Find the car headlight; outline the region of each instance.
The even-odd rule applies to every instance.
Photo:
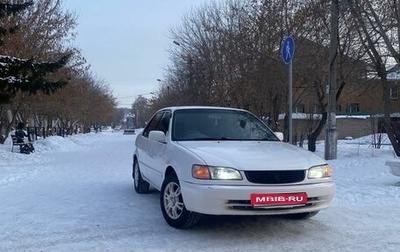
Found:
[[[329,165],[325,164],[327,165],[322,165],[313,167],[308,170],[308,178],[311,179],[315,179],[331,177],[332,175],[332,169]]]
[[[210,166],[204,165],[193,165],[192,168],[192,175],[193,177],[198,179],[213,180],[242,180],[242,177],[239,171],[235,169],[227,167]]]

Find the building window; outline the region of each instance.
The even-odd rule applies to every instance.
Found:
[[[310,106],[310,110],[309,111],[314,114],[318,114],[321,113],[321,109],[319,105],[320,104],[313,103],[315,104],[311,104]]]
[[[389,92],[389,98],[392,99],[398,99],[398,87],[390,87]]]
[[[303,104],[297,104],[295,108],[294,109],[294,113],[305,113],[305,105]]]
[[[346,112],[349,113],[353,113],[360,112],[360,108],[359,103],[349,103],[351,104],[347,104],[346,107]]]

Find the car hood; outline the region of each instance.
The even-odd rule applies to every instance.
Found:
[[[326,164],[326,161],[317,155],[309,151],[287,143],[275,141],[198,141],[194,142],[190,141],[181,141],[177,143],[202,159],[207,165],[214,166],[219,166],[232,167],[241,170],[304,170],[316,165]]]

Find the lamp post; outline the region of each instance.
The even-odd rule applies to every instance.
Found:
[[[139,127],[138,123],[139,113],[136,105],[135,107],[135,114],[136,128],[140,128]]]
[[[200,94],[200,90],[194,84],[195,80],[192,75],[196,74],[196,69],[194,69],[194,64],[192,56],[189,49],[188,51],[184,43],[183,46],[181,43],[175,40],[173,40],[173,44],[174,44],[179,47],[180,47],[181,55],[184,61],[187,66],[188,73],[187,80],[187,84],[189,88],[193,88],[193,93],[197,95],[194,95],[193,100],[195,101],[199,98]],[[169,87],[167,87],[167,91],[169,94]]]
[[[170,91],[170,87],[168,86],[166,86],[167,90],[167,94],[169,97]],[[160,79],[155,79],[160,83],[163,81]]]

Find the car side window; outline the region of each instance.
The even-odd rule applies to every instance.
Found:
[[[157,129],[158,130],[162,131],[166,134],[169,128],[169,122],[171,117],[171,113],[170,111],[166,111],[162,116],[162,117],[158,126]]]
[[[142,135],[147,138],[149,134],[149,132],[153,130],[157,130],[157,128],[164,113],[165,112],[161,111],[157,113],[156,113],[147,125],[143,131]]]

